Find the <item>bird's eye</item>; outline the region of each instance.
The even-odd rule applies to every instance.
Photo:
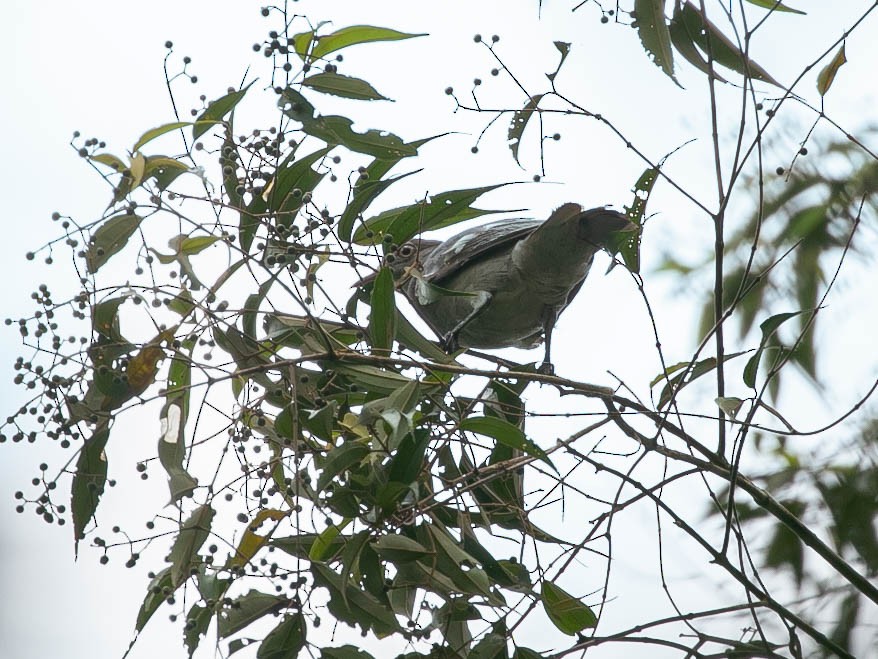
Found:
[[[407,258],[412,256],[415,252],[415,246],[409,243],[406,243],[399,248],[397,252],[400,257]]]

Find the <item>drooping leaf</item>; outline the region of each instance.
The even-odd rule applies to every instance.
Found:
[[[189,578],[192,570],[202,564],[198,552],[209,535],[215,511],[208,505],[202,505],[195,509],[181,527],[177,534],[175,541],[166,559],[171,565],[172,582],[176,588]]]
[[[298,612],[291,615],[286,615],[279,624],[266,635],[257,652],[257,659],[298,659],[300,652],[306,643],[306,624],[302,614]]]
[[[694,43],[704,54],[709,56],[715,62],[748,77],[770,83],[776,86],[781,86],[767,71],[746,55],[708,19],[702,15],[700,9],[687,0],[687,2],[676,5],[671,25],[676,24],[681,31],[685,31],[686,39],[677,39]]]
[[[308,77],[301,81],[303,85],[316,91],[357,100],[391,100],[381,94],[370,84],[364,80],[335,73],[322,72]]]
[[[551,582],[544,580],[541,587],[541,597],[546,613],[554,625],[565,634],[573,636],[585,629],[596,626],[597,618],[593,611],[579,600]]]
[[[635,0],[634,6],[637,18],[637,29],[642,44],[656,66],[662,69],[666,75],[676,82],[670,34],[664,11],[665,0]]]
[[[166,601],[167,597],[174,592],[175,587],[172,581],[171,568],[167,567],[156,574],[151,581],[147,589],[147,593],[142,603],[136,619],[135,630],[138,632],[142,631],[149,620],[162,603]]]
[[[817,89],[821,97],[825,96],[833,83],[840,68],[847,62],[844,42],[842,44],[832,60],[822,69],[818,75],[817,82]]]
[[[759,348],[746,364],[743,375],[743,380],[746,386],[751,387],[755,387],[756,376],[762,355],[769,341],[776,331],[784,322],[806,312],[803,310],[795,312],[789,312],[777,314],[762,322],[760,326],[762,337]]]
[[[330,595],[329,610],[335,618],[352,626],[359,625],[363,631],[371,630],[380,638],[402,630],[395,616],[385,603],[350,583],[345,584],[341,576],[325,565],[316,562],[311,565],[315,586],[327,588]]]
[[[197,649],[202,637],[206,635],[209,626],[214,616],[214,609],[202,606],[196,603],[192,605],[186,617],[186,624],[184,628],[184,643],[187,647],[189,659],[191,659]]]
[[[86,252],[86,264],[89,273],[94,274],[115,254],[124,248],[130,238],[137,230],[143,220],[140,216],[126,213],[112,217],[101,224],[91,237]]]
[[[395,287],[392,270],[384,266],[379,272],[373,285],[370,304],[371,310],[369,324],[369,334],[373,351],[377,354],[389,354],[395,340],[397,312],[395,301]]]
[[[227,94],[211,102],[202,114],[199,115],[193,127],[193,139],[196,140],[208,130],[209,130],[211,125],[220,121],[235,108],[236,105],[242,100],[252,84],[252,82],[242,89]]]
[[[550,81],[554,81],[557,76],[567,57],[569,55],[571,44],[566,42],[555,41],[554,44],[561,56],[558,64],[554,72],[545,74]]]
[[[509,147],[516,162],[520,165],[519,156],[519,149],[524,131],[532,117],[537,113],[538,105],[545,94],[537,94],[530,97],[524,107],[514,113],[508,130],[507,139]]]
[[[343,444],[329,451],[322,465],[322,469],[316,485],[317,492],[323,489],[337,476],[348,469],[360,463],[371,453],[371,449],[358,441],[347,441]]]
[[[355,221],[377,197],[381,194],[391,185],[413,174],[420,173],[420,169],[388,179],[376,180],[372,177],[368,177],[366,181],[355,186],[353,192],[353,197],[340,218],[337,226],[339,235],[342,240],[350,241]],[[379,163],[383,165],[384,161],[376,160],[371,165]],[[368,166],[363,174],[369,174]]]
[[[387,28],[365,25],[356,25],[343,28],[327,35],[320,35],[312,37],[316,43],[311,51],[311,59],[320,59],[331,53],[350,46],[355,45],[374,42],[403,40],[428,35],[424,33],[410,34]],[[299,44],[296,44],[298,53]]]
[[[72,483],[71,498],[71,512],[73,517],[75,550],[78,554],[78,541],[84,537],[85,527],[93,518],[106,482],[108,465],[104,450],[109,437],[110,429],[108,423],[102,423],[95,430],[91,437],[85,441],[78,458]]]
[[[376,552],[385,559],[395,564],[411,562],[423,558],[432,554],[433,552],[422,545],[415,540],[400,534],[389,534],[381,536],[377,541],[371,543]]]

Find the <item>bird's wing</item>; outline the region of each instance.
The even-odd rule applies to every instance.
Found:
[[[474,259],[491,251],[505,248],[510,249],[514,243],[531,233],[544,222],[538,219],[514,219],[497,221],[469,229],[454,236],[432,249],[423,264],[423,275],[429,282],[438,284]]]

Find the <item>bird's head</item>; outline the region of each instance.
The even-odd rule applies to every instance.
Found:
[[[580,213],[578,219],[578,234],[579,238],[588,242],[601,249],[605,249],[611,253],[617,252],[621,245],[629,239],[629,234],[637,230],[638,226],[624,214],[605,208],[594,208]]]
[[[421,266],[429,253],[442,242],[440,241],[417,238],[406,242],[387,253],[382,261],[382,267],[389,267],[398,286],[403,284],[410,278],[412,270],[421,270]],[[377,275],[376,271],[360,280],[354,285],[363,286],[373,282]]]

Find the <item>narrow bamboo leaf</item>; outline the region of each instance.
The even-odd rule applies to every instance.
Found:
[[[841,66],[847,62],[844,42],[841,46],[831,61],[820,71],[817,81],[817,90],[821,96],[825,96],[833,83],[836,76]]]
[[[634,7],[636,12],[638,33],[642,44],[655,65],[662,69],[666,75],[679,85],[674,74],[674,65],[670,34],[664,11],[664,0],[635,0]]]
[[[666,375],[661,375],[653,380],[654,385],[666,379],[665,385],[659,397],[658,409],[662,409],[681,389],[702,376],[715,370],[717,366],[717,360],[714,356],[696,362],[690,370],[686,370],[669,379],[670,374],[688,366],[689,362],[681,362],[669,368]],[[743,351],[724,355],[723,363],[744,354],[749,351]]]
[[[131,150],[133,152],[139,151],[144,145],[160,136],[178,129],[191,125],[191,122],[183,121],[179,121],[162,125],[147,131],[140,137],[134,145]]]
[[[369,334],[373,351],[377,354],[389,354],[395,341],[397,312],[394,299],[395,287],[392,271],[386,267],[382,267],[375,280],[372,290],[370,302],[371,309],[369,327]]]
[[[473,432],[493,438],[507,446],[520,450],[526,454],[536,457],[550,465],[554,470],[555,467],[544,450],[527,438],[520,428],[499,417],[481,416],[483,417],[469,417],[463,420],[460,425],[461,430]]]
[[[340,74],[323,72],[308,77],[301,81],[303,85],[316,91],[350,99],[361,100],[391,100],[381,94],[365,80]]]
[[[322,58],[331,53],[350,46],[370,42],[403,40],[427,35],[423,33],[409,34],[387,28],[365,25],[356,25],[343,28],[330,34],[314,37],[316,43],[311,52],[311,58],[316,60]],[[299,44],[295,44],[298,52]]]
[[[257,659],[298,659],[300,652],[306,643],[306,626],[304,618],[300,612],[290,615],[286,615],[278,625],[266,635],[257,652]]]
[[[85,527],[93,518],[106,482],[108,465],[104,450],[109,437],[110,429],[106,423],[97,427],[93,435],[85,441],[78,458],[72,483],[71,496],[71,511],[73,519],[75,548],[75,552],[78,553],[78,541],[84,537]]]
[[[793,13],[803,15],[807,12],[791,8],[783,4],[778,0],[745,0],[749,3],[760,7],[770,9],[774,11]]]
[[[770,83],[776,86],[781,86],[765,69],[749,58],[710,21],[702,15],[700,9],[688,1],[683,4],[676,5],[672,25],[675,21],[687,34],[688,40],[694,43],[705,54],[709,53],[715,62],[748,77]]]
[[[754,355],[750,359],[745,367],[743,375],[743,380],[746,386],[751,387],[755,387],[755,382],[761,358],[769,341],[779,327],[788,320],[804,313],[804,309],[796,312],[787,312],[774,315],[764,321],[760,325],[762,336],[759,347]]]
[[[546,613],[554,625],[565,634],[574,636],[584,629],[597,626],[597,618],[591,608],[582,603],[579,599],[575,598],[553,583],[543,580],[541,590],[541,596]]]
[[[522,109],[515,112],[510,123],[507,136],[508,144],[516,163],[520,165],[519,155],[519,150],[523,133],[530,120],[537,113],[538,105],[545,94],[537,94],[530,97],[528,101]]]
[[[91,236],[86,253],[86,264],[89,273],[94,274],[114,255],[124,248],[130,238],[137,230],[144,219],[134,214],[121,214],[104,221]]]
[[[171,564],[172,583],[177,587],[189,578],[193,567],[197,567],[201,562],[198,552],[210,533],[211,525],[215,512],[209,505],[202,505],[195,509],[181,527],[169,554],[165,560]]]
[[[217,618],[218,624],[218,634],[221,639],[236,633],[260,618],[280,610],[289,604],[289,599],[283,596],[264,593],[255,590],[251,590],[246,594],[233,600],[231,604],[223,608]]]
[[[197,140],[202,135],[209,129],[211,125],[220,121],[235,108],[235,107],[243,98],[253,83],[251,83],[242,89],[227,94],[211,102],[205,110],[197,119],[193,128],[193,139]]]

